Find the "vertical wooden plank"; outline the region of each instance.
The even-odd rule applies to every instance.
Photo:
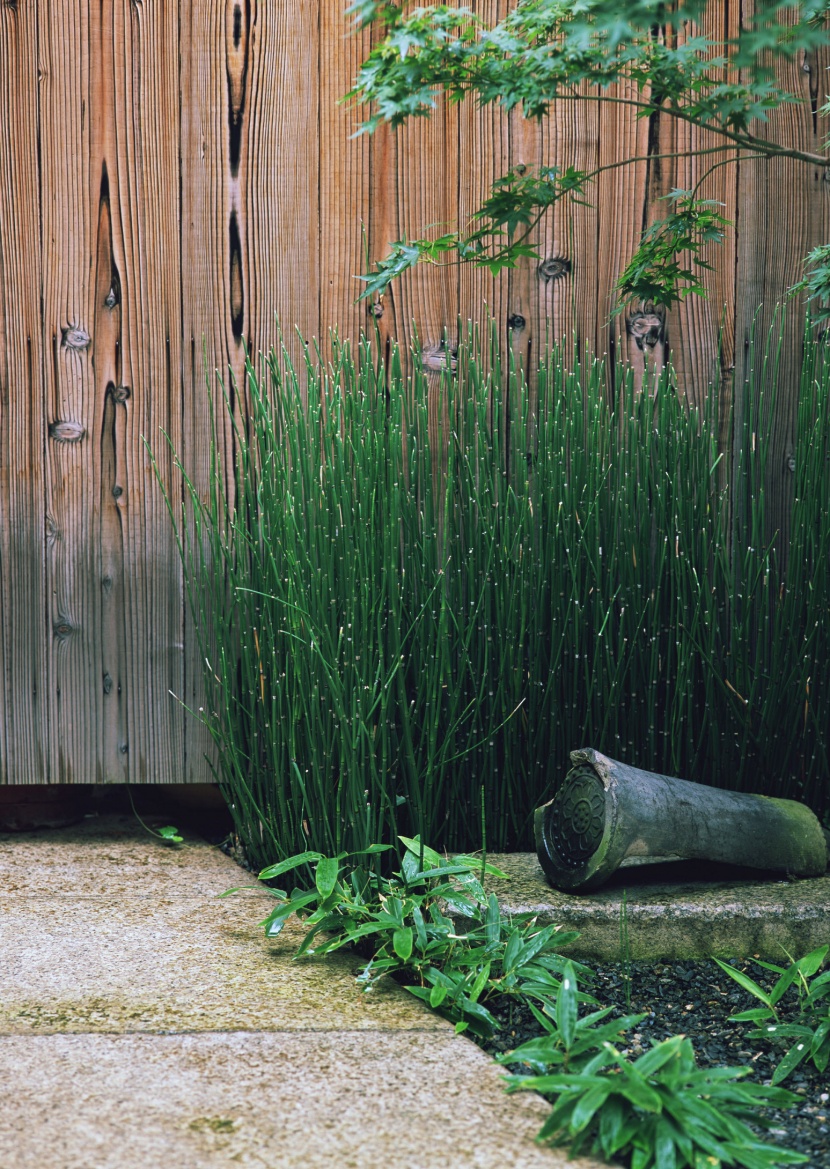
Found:
[[[217,371],[227,385],[233,402],[244,390],[245,349],[254,357],[278,343],[277,319],[293,362],[302,364],[302,349],[294,329],[309,340],[320,332],[319,98],[319,4],[277,5],[249,0],[181,0],[181,61],[182,300],[184,393],[182,459],[199,490],[206,496],[210,451],[209,400],[204,381],[210,380],[217,424],[218,451],[227,475],[234,462],[232,432],[216,379]],[[185,700],[193,710],[203,705],[202,662],[189,612],[185,613]],[[188,776],[194,779],[211,747],[202,727],[188,723],[186,749]]]
[[[738,230],[736,340],[736,429],[742,425],[746,403],[742,387],[749,370],[750,340],[754,322],[756,355],[763,352],[771,326],[777,337],[776,308],[802,274],[802,261],[810,249],[830,238],[830,190],[825,169],[786,159],[740,163],[737,209]],[[777,547],[785,549],[789,535],[788,513],[793,491],[793,459],[797,397],[801,367],[803,316],[791,306],[786,318],[777,376],[768,375],[764,388],[767,404],[774,397],[772,438],[768,457],[765,495],[769,539],[777,532]],[[779,83],[802,99],[798,104],[787,103],[771,115],[767,126],[756,124],[758,136],[820,154],[828,127],[817,111],[824,99],[823,83],[830,57],[826,49],[819,54],[800,54],[798,59],[778,66]],[[743,9],[745,20],[751,10],[747,2]]]
[[[635,119],[632,107],[620,104],[606,104],[600,107],[598,165],[609,168],[599,175],[594,187],[598,217],[597,248],[597,324],[596,353],[607,355],[612,364],[618,360],[630,361],[641,378],[645,370],[648,347],[641,348],[627,328],[631,315],[610,317],[616,303],[614,289],[620,274],[632,255],[647,221],[648,162],[636,161],[624,166],[612,165],[646,156],[649,151],[649,119]],[[636,97],[635,87],[627,85],[610,86],[609,97]]]
[[[736,153],[728,151],[692,156],[694,151],[709,151],[724,144],[717,135],[673,119],[662,119],[667,124],[661,127],[660,150],[681,154],[664,165],[665,180],[662,195],[674,188],[696,190],[698,199],[711,199],[720,205],[717,210],[731,222],[722,243],[709,245],[701,257],[713,267],[702,276],[709,297],[690,296],[668,313],[665,328],[668,355],[687,398],[701,407],[708,393],[720,387],[722,419],[726,422],[731,408],[732,373],[734,369],[736,210],[738,167]],[[725,3],[710,6],[699,29],[692,25],[684,35],[686,39],[701,32],[720,44],[738,35],[740,15],[739,7]],[[665,201],[653,214],[664,218],[671,208]]]
[[[535,271],[540,320],[537,327],[540,346],[544,345],[547,332],[551,342],[564,344],[565,352],[583,358],[596,352],[598,333],[605,321],[598,320],[598,188],[591,182],[586,191],[587,206],[574,204],[570,199],[561,200],[542,221],[539,243],[541,260]],[[597,103],[564,100],[554,103],[550,116],[541,126],[542,163],[564,169],[570,166],[591,173],[599,166],[600,112]]]
[[[44,783],[50,778],[45,747],[49,737],[45,643],[46,584],[44,560],[43,457],[44,433],[41,327],[40,313],[41,249],[39,216],[38,117],[38,49],[36,4],[32,0],[0,6],[0,783]]]
[[[125,662],[128,685],[125,708],[130,781],[165,783],[185,778],[182,765],[183,711],[177,699],[183,689],[183,592],[181,568],[162,494],[154,478],[144,440],[152,446],[165,484],[172,485],[172,461],[165,434],[176,449],[181,448],[181,306],[179,164],[179,28],[176,4],[139,4],[121,0],[114,9],[113,32],[117,205],[120,230],[113,236],[123,250],[126,281],[122,289],[121,379],[109,385],[102,418],[102,456],[115,433],[114,464],[122,474],[113,481],[102,477],[101,497],[120,526],[125,592]],[[101,539],[103,554],[116,545],[114,539]],[[104,292],[99,265],[97,280],[99,291]],[[104,653],[109,652],[109,639],[102,637]],[[209,779],[203,768],[197,778]],[[95,316],[102,316],[99,299]]]
[[[180,322],[178,255],[178,27],[173,8],[111,0],[91,8],[71,0],[40,4],[39,36],[45,76],[42,86],[43,234],[51,256],[43,280],[47,411],[51,691],[51,776],[59,782],[168,782],[181,738],[181,716],[169,692],[182,690],[181,577],[166,514],[143,443],[144,435],[161,454],[161,428],[178,441],[180,408],[173,388],[178,383]]]
[[[447,231],[458,222],[458,174],[459,150],[457,109],[441,101],[430,119],[415,119],[394,132],[382,127],[373,135],[371,169],[370,257],[372,264],[386,254],[389,243],[404,236],[411,239]],[[451,349],[456,341],[459,307],[459,274],[457,265],[435,266],[422,263],[401,278],[383,301],[381,338],[395,338],[406,355],[413,342],[413,322],[417,333],[421,361],[428,374],[437,374],[453,357],[444,350],[445,334]]]
[[[242,94],[244,85],[250,86],[250,115],[243,106],[233,115],[241,124],[242,145],[237,176],[229,149],[227,171],[231,213],[237,208],[241,246],[243,335],[248,335],[251,353],[269,349],[274,337],[277,318],[295,362],[302,352],[294,334],[297,329],[306,341],[320,334],[320,194],[321,172],[320,110],[320,75],[332,62],[320,60],[322,4],[277,5],[255,0],[227,0],[225,28],[229,94]],[[250,81],[244,76],[243,55],[249,58]],[[233,295],[235,275],[231,270],[231,290]]]
[[[339,99],[350,90],[359,67],[371,48],[367,31],[352,31],[343,11],[344,6],[321,3],[320,8],[320,135],[319,148],[320,188],[320,295],[319,326],[322,344],[327,341],[329,330],[336,328],[340,337],[356,343],[360,334],[372,320],[366,302],[356,302],[364,286],[355,277],[367,270],[366,252],[369,217],[369,139],[367,135],[354,136],[362,120],[360,109],[338,105]]]
[[[185,425],[190,467],[206,467],[205,397],[198,388],[216,370],[242,384],[245,348],[254,356],[277,341],[277,317],[293,358],[302,353],[292,334],[297,328],[307,340],[319,332],[319,7],[271,5],[250,0],[185,0],[181,5],[182,49],[181,108],[182,130],[182,227],[185,383],[197,396]],[[202,357],[203,343],[207,351],[207,372]]]
[[[455,109],[441,103],[430,120],[414,120],[397,132],[382,124],[372,136],[370,146],[370,255],[372,264],[386,254],[391,241],[470,227],[471,217],[491,189],[494,180],[509,171],[510,158],[507,120],[496,106],[479,109],[470,101]],[[507,329],[507,276],[493,278],[487,270],[466,265],[435,268],[423,265],[393,284],[378,303],[368,311],[375,316],[381,347],[387,350],[393,340],[400,344],[406,361],[415,325],[425,356],[427,373],[438,373],[448,359],[442,348],[445,330],[452,345],[456,340],[458,318],[463,330],[469,322],[481,325],[493,318],[503,339]],[[507,12],[506,0],[484,0],[476,9],[485,21],[493,23]]]
[[[497,105],[479,107],[471,100],[459,106],[458,225],[462,232],[477,226],[471,219],[490,192],[495,181],[510,170],[508,120]],[[468,330],[472,326],[487,330],[491,320],[502,343],[509,337],[523,334],[525,327],[518,316],[512,316],[507,306],[508,278],[504,275],[493,277],[487,269],[464,264],[459,267],[459,308],[463,330]],[[506,15],[508,7],[504,0],[481,0],[476,6],[477,15],[491,27]],[[487,350],[487,337],[483,332],[482,338],[485,354]]]
[[[385,255],[390,244],[402,237],[398,194],[398,165],[399,135],[386,124],[380,124],[370,139],[369,264],[366,271],[371,271],[374,263]],[[376,329],[376,343],[388,361],[392,345],[398,341],[406,351],[406,337],[403,318],[400,311],[399,284],[396,280],[383,296],[364,303]]]
[[[40,52],[43,74],[41,89],[42,212],[44,246],[51,259],[43,273],[43,297],[47,426],[47,563],[49,599],[47,646],[50,660],[50,735],[47,745],[52,780],[59,782],[104,781],[106,767],[101,758],[100,731],[103,725],[103,691],[99,657],[97,589],[102,585],[96,574],[93,514],[100,509],[90,474],[95,463],[95,377],[91,349],[95,322],[94,285],[89,273],[95,248],[103,159],[91,157],[93,136],[100,140],[106,100],[101,78],[92,78],[94,49],[90,14],[83,3],[39,3]],[[117,760],[112,779],[124,778],[126,759]]]
[[[544,284],[540,276],[545,263],[525,256],[519,260],[515,268],[508,270],[508,316],[514,324],[508,334],[514,359],[532,381],[532,371],[540,349],[544,347],[549,323],[547,315],[551,305],[542,303],[539,290]],[[550,160],[545,157],[545,136],[540,122],[523,118],[519,109],[512,112],[509,121],[509,153],[511,170],[522,173],[526,170],[538,168]],[[545,222],[535,229],[529,240],[546,258],[548,245],[546,238],[550,232],[550,225]],[[551,219],[549,212],[544,219]]]
[[[184,0],[181,5],[181,176],[182,352],[183,376],[182,461],[203,502],[208,500],[212,442],[231,487],[233,459],[232,429],[228,422],[218,378],[233,392],[233,383],[243,377],[244,294],[249,273],[243,271],[239,228],[238,185],[242,151],[248,140],[243,131],[250,118],[250,90],[251,10],[240,6],[228,13],[226,4]],[[183,694],[186,706],[196,713],[206,705],[203,677],[204,659],[189,606],[184,615],[185,664]],[[195,775],[203,761],[216,761],[205,727],[189,719],[185,728],[185,758],[188,778]],[[236,38],[236,51],[229,61],[227,15],[231,15],[230,46]],[[211,416],[215,419],[215,434],[211,433]]]

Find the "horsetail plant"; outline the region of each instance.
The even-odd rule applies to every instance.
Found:
[[[183,505],[168,496],[205,669],[204,720],[217,746],[215,766],[252,863],[261,867],[308,850],[331,856],[415,836],[458,851],[478,846],[482,806],[490,850],[529,846],[532,810],[560,783],[571,748],[590,745],[624,761],[688,779],[808,799],[819,813],[830,806],[827,740],[830,703],[821,668],[830,655],[830,368],[821,346],[808,340],[799,399],[788,554],[766,524],[763,486],[771,434],[770,396],[747,384],[728,462],[718,447],[718,393],[700,411],[689,407],[666,369],[647,393],[637,393],[631,371],[548,351],[529,385],[492,339],[484,355],[473,337],[459,349],[457,369],[435,374],[416,365],[406,377],[397,351],[384,363],[365,338],[356,350],[335,342],[329,363],[309,353],[300,375],[283,351],[247,364],[245,379],[214,418],[211,463],[205,489],[182,466]]]

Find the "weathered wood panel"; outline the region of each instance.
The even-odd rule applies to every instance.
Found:
[[[180,710],[168,695],[181,692],[182,651],[181,573],[143,439],[150,441],[166,466],[161,430],[178,444],[181,438],[178,159],[178,16],[173,6],[119,3],[94,6],[66,1],[40,4],[38,28],[43,77],[41,88],[41,207],[44,240],[43,291],[46,403],[46,510],[50,523],[47,555],[50,734],[47,745],[47,777],[54,782],[144,781],[163,775],[178,777],[172,767],[183,734]]]
[[[342,338],[357,339],[370,322],[366,302],[356,302],[362,288],[357,276],[366,271],[370,207],[370,142],[367,135],[357,135],[361,119],[357,111],[337,103],[351,88],[361,62],[369,52],[370,40],[368,33],[350,33],[339,5],[323,4],[321,8],[319,42],[320,63],[319,216],[319,330],[321,342],[327,342],[329,329],[336,327]]]
[[[811,248],[830,240],[830,171],[787,159],[741,163],[737,193],[737,226],[740,242],[738,247],[735,345],[736,385],[740,387],[752,360],[751,338],[755,332],[755,351],[762,349],[779,302],[802,275],[801,261]],[[778,366],[770,369],[764,385],[765,409],[774,411],[774,422],[764,485],[767,513],[767,539],[777,533],[784,548],[789,534],[787,516],[793,490],[796,399],[801,363],[803,320],[799,313],[788,313]],[[762,137],[820,154],[830,127],[818,111],[826,99],[826,80],[830,57],[826,50],[818,54],[803,54],[779,70],[783,85],[801,98],[800,104],[786,104],[772,114]],[[736,428],[742,425],[746,404],[736,395]]]
[[[511,163],[510,154],[509,123],[494,107],[480,108],[472,103],[464,103],[458,110],[458,222],[462,227],[473,226],[472,217],[496,180],[508,172]],[[462,328],[466,330],[468,321],[486,329],[489,319],[496,324],[502,342],[522,335],[523,329],[509,304],[508,281],[492,276],[487,269],[462,266],[458,268],[459,291],[459,308],[462,315]],[[484,0],[476,6],[482,17],[490,22],[496,22],[506,14],[509,5],[503,0]]]
[[[0,5],[0,607],[0,782],[34,783],[44,778],[49,738],[49,713],[47,687],[46,574],[44,555],[46,532],[43,473],[44,419],[43,362],[40,304],[42,274],[39,213],[37,13],[32,5]]]
[[[439,108],[431,121],[353,139],[359,113],[338,105],[367,49],[368,34],[350,35],[339,3],[269,4],[262,0],[16,0],[0,10],[0,783],[209,780],[207,736],[171,695],[201,706],[201,663],[169,524],[143,441],[157,454],[162,479],[179,492],[163,430],[204,493],[210,456],[210,394],[216,406],[218,451],[227,475],[233,463],[235,443],[213,375],[221,372],[240,420],[245,412],[244,358],[273,344],[279,319],[292,361],[303,359],[295,329],[326,344],[329,328],[353,338],[365,324],[408,348],[417,329],[424,365],[438,377],[462,322],[492,320],[519,360],[532,365],[548,338],[634,362],[640,373],[672,360],[690,397],[699,403],[719,381],[724,403],[743,377],[752,318],[763,301],[759,329],[766,330],[774,304],[798,277],[800,258],[830,232],[827,176],[798,163],[743,161],[737,169],[682,157],[713,140],[666,117],[637,120],[628,104],[560,101],[541,125],[470,105]],[[396,239],[465,224],[496,178],[521,163],[600,168],[587,207],[562,204],[546,215],[534,235],[541,256],[498,278],[468,267],[421,268],[401,281],[378,305],[357,304],[358,275]],[[609,319],[613,288],[644,226],[664,211],[659,197],[702,180],[701,193],[720,201],[736,226],[712,254],[709,301],[689,300],[663,318]],[[800,323],[794,318],[785,342],[766,497],[774,526],[790,496],[794,373],[798,366]],[[826,59],[807,58],[789,66],[784,78],[805,100],[773,117],[768,134],[816,151],[825,131],[817,114]],[[723,4],[706,17],[711,27],[734,33],[741,7]],[[511,0],[479,0],[477,7],[490,20],[505,13]]]

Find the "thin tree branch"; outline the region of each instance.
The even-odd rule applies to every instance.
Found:
[[[787,157],[822,167],[830,166],[830,156],[819,155],[783,146],[749,134],[741,135],[720,126],[700,121],[678,109],[636,99],[612,97],[605,95],[592,95],[560,92],[551,98],[551,102],[558,100],[583,101],[627,105],[652,113],[663,113],[703,130],[719,135],[731,141],[741,148],[775,157]]]

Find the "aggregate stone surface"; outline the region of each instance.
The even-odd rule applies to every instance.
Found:
[[[3,894],[67,894],[73,896],[104,895],[114,903],[122,896],[134,898],[148,895],[191,898],[197,894],[217,895],[232,887],[256,883],[216,849],[197,839],[187,838],[184,845],[174,848],[156,844],[131,817],[118,815],[90,815],[75,826],[47,831],[0,834],[0,872]]]
[[[830,877],[790,881],[780,876],[696,861],[620,869],[606,886],[582,894],[565,893],[548,885],[535,854],[492,855],[489,860],[509,874],[510,880],[493,879],[490,883],[505,913],[533,912],[540,921],[580,931],[580,939],[570,948],[577,956],[612,961],[620,957],[623,898],[630,959],[668,960],[711,957],[738,958],[756,955],[776,963],[782,957],[782,948],[800,956],[826,943],[830,935]]]
[[[244,1165],[271,1168],[460,1169],[552,1169],[571,1164],[589,1169],[597,1163],[533,1144],[549,1107],[535,1095],[506,1097],[498,1068],[489,1057],[393,982],[366,996],[353,981],[360,962],[348,954],[297,963],[292,958],[303,929],[291,924],[273,941],[258,926],[272,900],[262,889],[222,899],[225,889],[256,883],[218,849],[196,841],[178,850],[159,845],[124,817],[101,817],[67,829],[0,836],[0,1084],[4,1085],[0,1124],[0,1167],[13,1169],[148,1169],[177,1164],[189,1169]]]
[[[292,1030],[313,1027],[369,1028],[388,1025],[390,1011],[400,1026],[436,1030],[444,1025],[412,997],[391,984],[367,996],[354,981],[360,962],[351,955],[333,955],[327,959],[293,962],[292,957],[303,934],[293,922],[272,942],[258,924],[269,910],[270,898],[243,897],[219,900],[215,897],[92,897],[7,895],[0,889],[0,1031],[225,1030]]]
[[[266,939],[260,924],[273,902],[269,894],[219,850],[197,840],[178,850],[156,843],[126,818],[94,818],[80,828],[0,837],[0,1032],[97,1031],[301,1030],[310,1027],[361,1029],[387,1025],[438,1031],[446,1024],[392,983],[367,996],[353,980],[360,964],[353,955],[338,954],[322,960],[292,961],[303,932],[300,924],[292,920],[275,940]],[[255,886],[228,897],[219,894],[238,886]]]
[[[511,1166],[542,1169],[572,1164],[590,1169],[590,1160],[566,1161],[563,1153],[534,1146],[532,1139],[549,1109],[535,1096],[508,1098],[500,1085],[500,1072],[485,1054],[452,1033],[415,1035],[397,1031],[355,1034],[350,1032],[148,1036],[62,1035],[0,1038],[0,1066],[14,1068],[15,1089],[0,1111],[0,1164],[18,1169],[118,1169],[177,1164],[190,1169],[228,1165],[353,1169],[504,1169]]]

